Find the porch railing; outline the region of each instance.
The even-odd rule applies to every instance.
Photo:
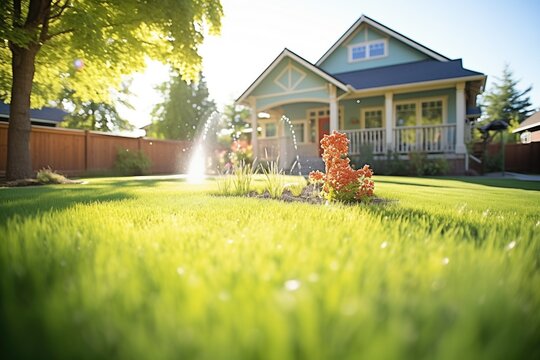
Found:
[[[412,151],[418,151],[432,153],[454,152],[456,140],[456,124],[444,124],[442,125],[427,125],[407,127],[398,127],[393,129],[393,139],[394,151],[401,153],[408,153]]]
[[[350,141],[349,148],[349,155],[356,155],[361,154],[363,150],[366,146],[370,146],[372,150],[373,154],[382,154],[386,153],[386,142],[385,138],[386,134],[386,130],[383,128],[373,128],[369,129],[349,130],[342,130],[347,136]]]
[[[278,138],[272,138],[268,139],[260,138],[258,140],[258,152],[259,160],[276,160],[280,154],[279,143]]]
[[[392,147],[395,152],[404,154],[414,151],[419,151],[429,153],[446,153],[455,151],[456,135],[456,124],[443,124],[441,125],[428,125],[405,127],[397,127],[392,130]],[[350,141],[349,150],[349,155],[358,155],[365,151],[365,146],[370,146],[373,154],[385,154],[387,151],[386,136],[386,132],[385,128],[374,128],[372,129],[340,130],[346,134]]]

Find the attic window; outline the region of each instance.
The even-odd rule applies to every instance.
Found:
[[[350,45],[348,47],[348,58],[349,62],[354,62],[377,58],[383,57],[387,56],[387,39],[381,39],[383,40],[378,40]]]

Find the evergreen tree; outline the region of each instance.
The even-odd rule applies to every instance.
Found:
[[[499,120],[503,120],[509,124],[516,121],[520,123],[530,116],[534,112],[531,106],[530,97],[526,95],[532,90],[532,85],[522,92],[517,89],[518,81],[513,78],[513,73],[507,64],[503,70],[502,78],[497,78],[498,81],[494,83],[491,89],[484,97],[483,101],[488,121]]]
[[[206,121],[217,108],[213,100],[209,99],[209,93],[206,82],[201,73],[199,82],[188,82],[184,80],[179,76],[173,77],[171,81],[163,83],[158,89],[161,93],[164,100],[156,105],[152,112],[152,124],[146,128],[148,136],[160,138],[183,140],[194,140],[198,127]]]

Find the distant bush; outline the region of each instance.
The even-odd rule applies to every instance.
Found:
[[[130,151],[127,149],[118,149],[116,161],[115,165],[115,169],[122,175],[131,175],[133,176],[146,174],[151,165],[151,161],[143,152],[139,151]]]
[[[449,165],[447,160],[443,158],[429,159],[427,158],[427,154],[423,152],[410,152],[409,155],[409,169],[411,175],[422,176],[434,176],[445,175],[449,169]]]

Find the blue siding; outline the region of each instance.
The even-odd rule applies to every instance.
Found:
[[[405,44],[398,40],[384,36],[377,31],[369,27],[366,35],[365,27],[361,27],[356,33],[333,52],[319,67],[331,74],[347,72],[392,65],[418,61],[430,59],[427,55]],[[387,38],[388,42],[388,52],[386,57],[350,63],[348,61],[348,50],[347,46],[352,44],[386,38]]]

